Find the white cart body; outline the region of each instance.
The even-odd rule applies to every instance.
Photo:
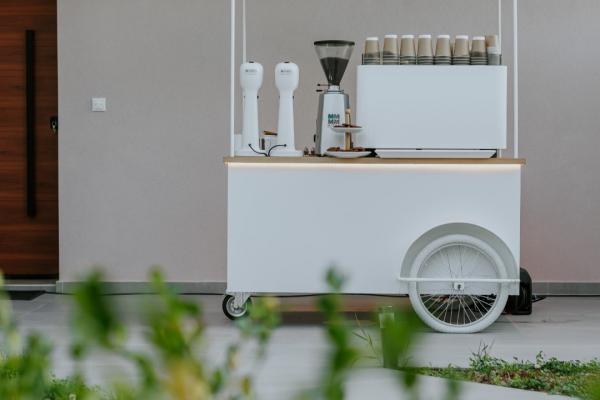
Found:
[[[403,263],[410,249],[421,237],[443,233],[468,233],[474,229],[487,233],[494,247],[506,252],[507,282],[511,294],[518,294],[520,230],[520,190],[521,162],[504,160],[384,160],[372,159],[358,163],[327,159],[312,159],[277,160],[233,158],[227,160],[228,172],[228,293],[275,293],[318,293],[327,291],[324,278],[327,270],[333,266],[347,276],[346,293],[400,294],[408,292],[408,283],[399,278],[410,276]]]

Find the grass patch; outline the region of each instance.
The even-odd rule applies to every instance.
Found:
[[[99,387],[86,385],[82,380],[76,376],[62,379],[51,376],[42,379],[47,380],[47,384],[39,390],[40,398],[46,400],[75,400],[87,398],[97,400],[115,400],[115,397],[102,391]],[[27,372],[22,370],[22,368],[15,368],[6,364],[6,361],[0,353],[0,361],[5,361],[4,363],[0,362],[0,381],[4,386],[1,391],[21,392],[24,386],[33,386],[38,385],[42,382],[31,382],[30,377],[27,376]],[[18,363],[22,365],[22,357],[11,357],[9,363]]]
[[[439,377],[457,380],[481,383],[575,397],[593,400],[600,399],[600,362],[596,360],[586,362],[578,361],[562,361],[555,358],[546,358],[542,352],[538,353],[535,362],[518,360],[506,361],[489,355],[486,346],[470,358],[470,368],[462,368],[451,366],[444,368],[417,368],[417,373],[429,376]]]

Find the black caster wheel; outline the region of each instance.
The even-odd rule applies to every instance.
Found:
[[[222,305],[222,309],[226,317],[231,320],[235,320],[246,316],[248,311],[248,305],[251,301],[250,298],[240,307],[236,307],[234,300],[234,296],[230,295],[225,295],[223,299]]]

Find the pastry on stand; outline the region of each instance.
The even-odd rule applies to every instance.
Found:
[[[359,158],[369,156],[372,152],[361,147],[354,147],[352,139],[352,134],[362,131],[362,127],[351,124],[351,110],[346,108],[345,115],[345,123],[341,125],[335,125],[332,129],[337,132],[345,134],[344,147],[345,148],[335,147],[328,148],[326,154],[328,156],[339,158]]]

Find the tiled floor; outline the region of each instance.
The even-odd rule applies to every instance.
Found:
[[[467,364],[469,355],[484,344],[491,346],[491,354],[506,358],[534,359],[539,351],[564,359],[577,359],[584,360],[600,357],[600,298],[549,298],[534,305],[534,313],[530,316],[504,316],[488,330],[480,334],[464,335],[453,335],[424,332],[423,339],[415,351],[415,361],[424,365],[445,366],[450,363],[463,366]],[[286,399],[303,387],[308,387],[315,382],[328,347],[322,330],[320,318],[313,311],[314,298],[282,299],[287,311],[284,316],[284,324],[273,336],[264,365],[255,371],[261,399]],[[70,318],[69,296],[47,294],[31,301],[14,301],[13,305],[23,331],[36,330],[43,332],[55,342],[56,350],[54,355],[57,375],[68,375],[74,366],[66,356],[68,350]],[[221,313],[221,296],[189,296],[203,304],[207,326],[207,357],[214,361],[222,359],[228,343],[236,337],[236,329]],[[361,368],[353,376],[349,384],[351,399],[364,399],[369,391],[376,388],[380,398],[398,398],[394,377],[382,369]],[[107,379],[126,376],[131,370],[117,360],[101,355],[96,355],[85,366],[91,380],[99,383]],[[145,296],[117,296],[119,307],[128,320],[131,334],[131,347],[146,348],[142,335],[143,327],[134,319],[136,305]],[[407,300],[372,297],[349,297],[347,301],[347,309],[362,316],[378,304],[403,303]],[[473,384],[466,386],[462,398],[506,398],[505,389]],[[430,394],[427,398],[435,398],[444,385],[440,379],[426,379],[422,389]],[[538,394],[520,392],[509,394],[514,398],[535,399],[545,397]]]

